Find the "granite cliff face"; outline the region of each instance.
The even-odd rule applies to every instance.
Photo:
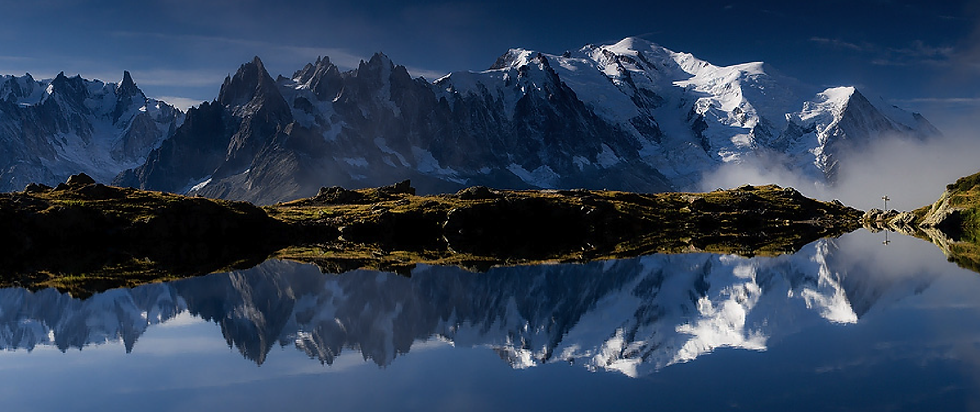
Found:
[[[226,80],[216,100],[189,111],[185,125],[148,157],[146,163],[119,176],[115,183],[144,188],[271,203],[311,196],[322,186],[371,187],[411,178],[422,193],[454,191],[466,186],[481,185],[505,188],[602,188],[649,192],[693,189],[704,174],[725,163],[749,161],[756,157],[775,157],[814,180],[833,183],[840,152],[857,149],[883,135],[898,134],[926,137],[939,133],[922,117],[870,99],[851,87],[813,90],[759,62],[723,67],[631,37],[613,45],[593,46],[555,56],[521,49],[508,50],[488,71],[452,73],[433,82],[412,76],[381,53],[345,72],[324,57],[287,77],[272,78],[257,57]]]
[[[109,182],[120,172],[144,163],[149,152],[174,133],[183,120],[183,113],[162,101],[147,98],[137,86],[129,73],[125,71],[119,84],[65,76],[63,72],[53,79],[36,80],[28,74],[22,77],[0,76],[0,191],[22,190],[29,182],[54,185],[77,173],[86,173],[103,182]]]
[[[454,191],[466,185],[479,184],[512,188],[604,186],[659,192],[672,187],[657,171],[635,158],[617,167],[601,168],[576,164],[573,158],[600,157],[610,144],[636,152],[631,136],[609,127],[582,104],[553,74],[542,92],[528,94],[515,108],[511,118],[506,118],[502,104],[487,96],[458,98],[454,108],[425,81],[411,78],[405,69],[379,54],[353,71],[342,73],[325,58],[296,73],[293,79],[272,80],[258,59],[241,67],[237,74],[225,82],[218,100],[189,111],[186,126],[150,156],[146,164],[120,176],[116,183],[150,189],[185,192],[266,203],[313,195],[322,186],[338,185],[349,187],[379,186],[409,177],[422,192]]]

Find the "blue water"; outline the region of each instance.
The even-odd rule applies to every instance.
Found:
[[[409,276],[363,271],[334,275],[294,262],[270,261],[248,270],[101,293],[82,301],[53,290],[0,289],[0,410],[280,410],[302,408],[341,410],[856,410],[979,410],[980,400],[980,276],[951,264],[933,244],[892,234],[885,246],[883,233],[858,232],[813,243],[792,256],[746,258],[711,254],[655,255],[617,261],[499,268],[478,274],[456,268],[420,266]]]

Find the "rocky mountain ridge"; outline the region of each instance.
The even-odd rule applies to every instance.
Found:
[[[410,76],[406,69],[379,53],[350,71],[342,71],[324,56],[290,76],[273,79],[257,57],[227,78],[216,101],[190,109],[184,126],[148,156],[146,163],[119,176],[115,183],[142,188],[246,200],[266,204],[310,196],[323,186],[370,187],[410,178],[423,193],[446,192],[473,185],[507,188],[602,188],[647,192],[695,189],[703,174],[727,163],[777,157],[784,164],[819,182],[834,182],[840,153],[867,145],[879,137],[895,133],[925,138],[939,132],[920,116],[868,98],[852,87],[813,90],[759,62],[721,67],[640,39],[629,38],[612,45],[590,45],[555,56],[522,49],[508,50],[489,70],[452,73],[433,82]]]
[[[144,163],[149,152],[174,133],[183,121],[183,113],[167,103],[146,97],[136,84],[129,72],[124,72],[121,83],[107,83],[97,80],[84,80],[80,76],[68,77],[63,72],[52,79],[36,80],[29,74],[22,76],[0,76],[0,191],[22,190],[28,183],[57,184],[73,174],[86,173],[102,181],[109,181],[122,171]]]

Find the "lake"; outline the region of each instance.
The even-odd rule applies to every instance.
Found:
[[[793,255],[748,258],[731,255],[701,254],[650,255],[626,260],[495,268],[480,274],[453,267],[418,266],[408,276],[366,271],[324,275],[313,265],[273,260],[247,270],[103,292],[82,301],[53,290],[0,289],[0,397],[3,411],[114,410],[282,410],[307,408],[338,410],[720,410],[777,411],[980,410],[980,276],[948,262],[935,245],[899,235],[860,231],[814,242]]]

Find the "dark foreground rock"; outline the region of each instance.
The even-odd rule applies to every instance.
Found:
[[[339,272],[363,267],[399,271],[420,264],[451,264],[480,269],[495,265],[619,258],[651,253],[714,252],[748,255],[790,253],[819,237],[836,236],[859,227],[860,211],[845,206],[806,198],[793,189],[767,186],[701,193],[644,194],[608,191],[505,191],[476,186],[453,195],[416,196],[409,182],[373,189],[324,188],[314,197],[263,208],[249,204],[105,186],[80,177],[54,188],[35,185],[20,193],[0,194],[0,230],[4,233],[0,263],[0,285],[53,286],[83,294],[107,288],[194,275],[252,265],[272,256],[317,263],[324,271]]]
[[[77,180],[54,189],[35,186],[20,193],[0,194],[0,250],[0,281],[4,285],[37,286],[41,285],[62,286],[70,290],[87,291],[142,283],[149,281],[202,274],[225,268],[261,262],[271,253],[288,244],[287,225],[268,216],[265,211],[248,203],[223,201],[113,187]],[[70,279],[73,285],[64,284],[64,279]]]
[[[648,253],[714,252],[746,255],[791,253],[818,238],[839,235],[858,228],[862,212],[833,202],[821,202],[805,197],[795,190],[776,186],[744,186],[738,189],[701,193],[642,194],[625,192],[580,190],[512,191],[473,187],[452,195],[416,196],[405,194],[395,196],[373,189],[360,190],[357,204],[338,204],[310,198],[266,208],[273,217],[301,225],[338,227],[342,237],[313,248],[295,248],[280,252],[280,256],[318,263],[325,271],[336,272],[362,267],[387,270],[410,269],[415,263],[454,264],[478,268],[499,264],[516,264],[546,261],[578,261],[635,256]]]

